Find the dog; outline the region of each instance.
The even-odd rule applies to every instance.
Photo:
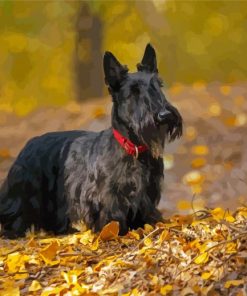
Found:
[[[108,223],[113,220],[118,221],[121,235],[126,234],[128,230],[143,227],[145,223],[153,224],[162,220],[162,216],[157,207],[161,197],[161,184],[164,178],[163,153],[165,142],[174,140],[182,135],[182,118],[179,112],[166,98],[162,91],[162,81],[158,75],[155,49],[148,43],[141,63],[137,64],[137,72],[129,74],[127,66],[122,65],[111,52],[105,52],[103,60],[105,79],[106,84],[112,97],[112,126],[108,129],[98,132],[75,130],[77,131],[51,132],[31,139],[23,149],[10,169],[0,191],[0,220],[4,236],[15,237],[23,236],[28,229],[33,225],[36,230],[42,229],[58,234],[68,233],[72,228],[72,222],[79,220],[83,220],[87,226],[95,232],[99,231]]]

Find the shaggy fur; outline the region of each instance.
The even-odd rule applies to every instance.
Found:
[[[142,62],[138,66],[138,73],[128,73],[127,67],[120,64],[110,52],[105,52],[104,61],[105,80],[113,99],[112,118],[112,126],[136,145],[146,145],[148,150],[140,154],[138,159],[126,153],[114,137],[111,128],[98,133],[83,131],[53,132],[31,139],[22,150],[9,172],[0,192],[0,222],[3,227],[4,234],[11,237],[24,235],[27,229],[32,225],[37,229],[44,229],[58,234],[68,232],[72,222],[82,218],[87,226],[95,231],[99,231],[106,224],[113,220],[119,221],[121,234],[127,233],[128,229],[140,227],[147,223],[153,224],[163,219],[160,213],[156,208],[161,197],[161,183],[163,179],[163,164],[162,157],[165,139],[172,140],[182,135],[182,119],[177,109],[168,102],[161,90],[162,84],[158,74],[155,51],[149,43],[146,48]]]

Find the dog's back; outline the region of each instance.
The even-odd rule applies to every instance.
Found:
[[[70,222],[65,222],[66,216],[59,218],[64,221],[59,223],[56,214],[58,207],[57,197],[58,192],[62,192],[63,181],[59,182],[59,177],[62,177],[64,169],[65,162],[68,157],[71,144],[80,139],[82,143],[85,137],[87,142],[94,139],[98,133],[82,131],[67,131],[65,132],[51,132],[29,140],[10,169],[9,173],[0,190],[0,223],[3,224],[4,230],[9,236],[14,235],[23,235],[27,228],[33,224],[37,229],[42,228],[58,232],[63,232],[67,230],[67,224]],[[64,201],[64,207],[66,207],[66,201]]]

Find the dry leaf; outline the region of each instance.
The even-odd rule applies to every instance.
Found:
[[[209,153],[209,149],[208,146],[202,145],[195,145],[197,146],[193,146],[191,150],[192,153],[196,155],[199,155],[204,156],[208,154]]]
[[[239,280],[231,280],[226,282],[224,286],[224,287],[228,289],[229,288],[232,286],[238,286],[243,284],[246,283],[243,279]]]
[[[40,251],[40,255],[44,261],[47,265],[57,265],[59,262],[59,260],[54,260],[56,256],[56,254],[59,248],[59,245],[58,240],[52,240],[52,241],[48,246],[44,248]]]
[[[42,287],[40,284],[37,280],[33,280],[28,290],[30,291],[28,292],[35,292],[43,288]]]
[[[171,290],[172,292],[173,286],[168,284],[169,285],[166,285],[160,288],[160,294],[163,295],[167,295]]]
[[[196,257],[194,261],[196,264],[203,264],[207,262],[209,258],[209,256],[208,252],[204,252],[206,253],[203,253]]]
[[[109,240],[117,237],[119,232],[119,222],[115,221],[113,221],[108,224],[104,226],[104,227],[100,233],[99,237],[103,240]]]

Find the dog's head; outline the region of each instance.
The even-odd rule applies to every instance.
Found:
[[[182,117],[176,108],[168,102],[162,90],[162,81],[158,75],[156,56],[154,48],[149,44],[146,47],[142,61],[137,66],[138,71],[134,73],[128,73],[128,68],[124,66],[116,59],[112,53],[106,52],[104,56],[104,63],[105,81],[113,98],[112,125],[126,136],[139,144],[144,144],[148,146],[154,156],[157,157],[163,153],[165,139],[172,141],[178,138],[182,135]]]

